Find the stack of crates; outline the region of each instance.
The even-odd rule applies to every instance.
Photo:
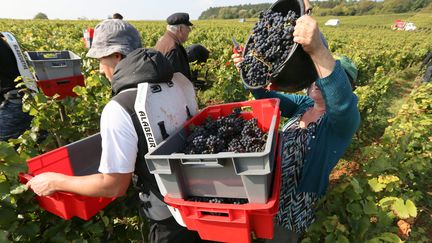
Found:
[[[98,169],[100,162],[101,151],[102,151],[100,134],[96,134],[91,136],[51,151],[28,160],[27,163],[29,171],[26,173],[19,173],[20,182],[24,184],[34,176],[46,172],[54,172],[74,176],[83,176],[98,173]],[[64,219],[70,219],[75,216],[85,220],[88,220],[98,212],[114,200],[116,198],[92,197],[84,196],[66,192],[59,191],[49,196],[35,196],[40,206],[40,207]]]
[[[249,242],[251,231],[261,238],[273,238],[273,227],[272,220],[277,211],[279,190],[279,175],[274,172],[278,170],[277,148],[278,130],[280,116],[279,99],[263,99],[217,105],[207,107],[191,119],[179,130],[145,156],[146,162],[150,173],[159,175],[161,180],[158,185],[161,191],[167,191],[166,202],[179,210],[186,225],[189,229],[198,231],[202,239],[226,242]],[[240,116],[247,120],[256,118],[259,128],[268,134],[264,152],[246,153],[222,152],[215,154],[185,154],[181,152],[186,145],[186,141],[192,127],[202,124],[209,116],[214,120],[222,116],[227,116],[238,108],[242,109]],[[186,201],[191,197],[247,199],[248,203],[242,205]],[[216,212],[218,216],[212,215]]]
[[[270,197],[265,204],[253,203],[241,204],[243,205],[215,203],[194,202],[183,199],[172,198],[168,195],[164,197],[165,202],[179,210],[183,220],[189,230],[197,231],[202,239],[220,242],[239,243],[250,243],[252,239],[252,235],[257,238],[268,239],[273,239],[274,235],[274,218],[278,211],[278,206],[281,184],[281,160],[280,151],[278,147],[276,161],[273,175],[272,190]]]
[[[81,58],[77,55],[70,51],[42,51],[38,52],[33,51],[25,53],[31,65],[34,66],[36,83],[46,95],[51,97],[56,94],[59,94],[58,100],[69,96],[72,97],[76,96],[72,89],[77,85],[84,86],[84,77],[81,72]]]

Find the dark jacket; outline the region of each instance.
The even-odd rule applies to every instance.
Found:
[[[14,81],[20,74],[17,65],[16,59],[14,54],[7,43],[0,38],[0,95],[0,99],[2,99],[4,93],[10,90],[15,88],[16,83]]]
[[[319,126],[316,137],[309,142],[308,146],[308,150],[305,156],[304,165],[298,191],[307,192],[314,192],[323,195],[326,191],[328,185],[330,173],[345,151],[351,142],[353,136],[360,124],[360,115],[357,107],[358,97],[353,93],[347,76],[339,61],[336,61],[335,67],[332,73],[327,77],[317,80],[316,84],[321,91],[326,105],[326,112]],[[287,94],[263,89],[251,90],[254,97],[258,99],[265,98],[280,98],[280,103],[281,115],[290,118],[294,117],[298,114],[302,114],[309,108],[313,106],[314,102],[310,97],[302,95],[292,94]]]
[[[421,66],[420,67],[421,70],[423,67],[428,67],[426,66],[432,65],[432,51],[430,51],[426,56],[422,62]]]
[[[165,33],[159,40],[156,44],[155,49],[161,52],[171,63],[175,72],[180,72],[184,75],[190,80],[191,79],[190,68],[186,51],[179,40],[174,34],[167,30]]]

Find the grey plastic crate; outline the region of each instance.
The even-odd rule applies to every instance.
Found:
[[[37,80],[48,80],[60,78],[76,76],[81,74],[81,58],[77,55],[70,51],[30,51],[25,53],[30,63],[34,68],[36,75],[35,75]]]
[[[181,129],[171,136],[165,141],[157,146],[155,150],[145,155],[146,162],[150,173],[159,175],[164,186],[171,197],[186,199],[191,196],[206,197],[241,198],[248,199],[249,203],[266,203],[271,192],[277,135],[277,116],[273,116],[264,152],[252,153],[243,153],[223,152],[216,154],[192,154],[177,153],[185,148],[187,136],[186,128]]]

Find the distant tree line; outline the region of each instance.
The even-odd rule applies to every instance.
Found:
[[[375,14],[394,13],[402,13],[406,12],[419,11],[423,9],[432,9],[432,0],[353,0],[336,0],[320,1],[314,0],[316,1],[311,1],[314,7],[314,14],[322,16],[331,15],[342,16]],[[225,19],[248,18],[256,18],[262,10],[268,9],[271,5],[271,3],[266,4],[252,4],[232,6],[222,7],[212,7],[206,10],[200,15],[199,19]]]
[[[48,17],[45,13],[39,12],[39,13],[35,15],[33,19],[48,19]]]
[[[258,17],[259,13],[264,10],[269,8],[271,5],[270,3],[264,4],[250,4],[233,6],[221,7],[211,7],[200,14],[199,19],[226,19],[247,18],[254,18]]]
[[[412,12],[419,11],[425,8],[431,9],[429,5],[432,5],[432,0],[386,0],[382,1],[360,0],[357,1],[353,0],[343,1],[345,0],[330,0],[326,1],[314,1],[313,3],[315,7],[314,10],[314,14],[323,16],[330,15],[342,16],[363,15],[377,14],[398,13]]]

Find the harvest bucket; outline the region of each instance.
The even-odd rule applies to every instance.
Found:
[[[307,54],[299,44],[295,43],[294,44],[288,56],[279,68],[272,72],[268,81],[276,85],[279,90],[291,92],[296,92],[307,87],[317,79],[318,75],[313,62],[309,55]],[[303,0],[279,0],[272,5],[269,9],[275,12],[279,12],[285,15],[290,11],[294,11],[297,15],[301,16],[305,14],[305,9]],[[253,89],[261,88],[267,85],[259,86],[249,86],[243,77],[243,71],[241,71],[242,80],[246,87]],[[247,55],[248,51],[248,46],[247,44],[243,55]],[[253,41],[250,36],[247,43]]]

